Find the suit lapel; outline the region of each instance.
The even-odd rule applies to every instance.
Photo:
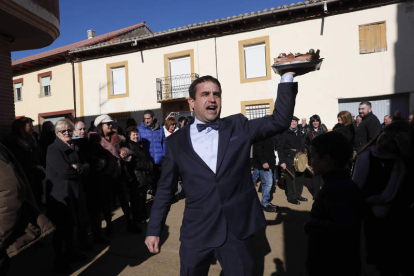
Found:
[[[189,156],[202,165],[207,169],[212,172],[214,173],[210,168],[195,151],[193,147],[190,135],[190,124],[188,124],[185,130],[185,141],[184,145],[189,145],[188,150],[183,151],[189,155]]]
[[[218,146],[217,161],[216,174],[218,174],[221,165],[226,152],[232,131],[231,125],[228,123],[229,121],[225,119],[224,119],[220,121],[219,130],[219,139]]]

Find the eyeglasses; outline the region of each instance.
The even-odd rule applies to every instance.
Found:
[[[106,122],[108,123],[103,123],[109,126],[113,125],[113,122]]]
[[[67,129],[65,130],[58,131],[62,134],[69,133],[73,133],[73,130],[71,129]]]

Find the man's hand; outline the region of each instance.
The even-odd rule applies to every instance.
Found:
[[[282,163],[281,165],[280,163],[280,167],[283,169],[286,169],[286,163]]]
[[[261,166],[266,170],[270,169],[269,168],[269,164],[267,163],[265,163]]]
[[[160,238],[155,236],[147,236],[145,240],[145,243],[151,253],[155,253],[155,254],[159,253],[159,244]]]
[[[76,170],[78,170],[78,166],[75,164],[70,165]]]

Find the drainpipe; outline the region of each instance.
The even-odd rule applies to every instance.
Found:
[[[75,120],[77,118],[76,105],[76,92],[75,79],[75,75],[74,62],[72,59],[71,63],[72,65],[72,69],[73,85],[73,93],[74,109],[74,116]]]

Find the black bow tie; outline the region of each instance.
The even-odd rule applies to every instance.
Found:
[[[219,120],[217,120],[217,121],[204,124],[197,124],[196,126],[199,132],[203,131],[204,130],[208,127],[209,127],[215,130],[218,130],[219,126]]]

